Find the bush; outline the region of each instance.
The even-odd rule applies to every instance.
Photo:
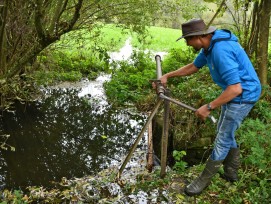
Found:
[[[243,169],[242,173],[244,178],[242,180],[246,188],[246,192],[244,196],[252,203],[271,203],[271,191],[270,187],[271,169],[271,165],[270,161],[271,155],[271,120],[267,123],[265,123],[258,118],[254,120],[254,119],[249,118],[245,120],[241,127],[237,132],[237,138],[241,146],[242,153]],[[265,110],[270,113],[271,110],[269,105],[269,108]]]
[[[123,61],[119,63],[113,71],[111,80],[104,84],[106,94],[109,100],[115,104],[119,105],[123,105],[129,103],[136,103],[140,101],[149,94],[152,90],[151,84],[149,80],[155,78],[155,65],[149,56],[150,55],[143,52],[138,52],[134,51],[131,57],[130,61]]]
[[[123,61],[116,64],[112,74],[112,80],[104,84],[106,94],[111,102],[121,105],[127,102],[132,103],[140,104],[144,107],[144,103],[154,103],[152,101],[146,102],[146,98],[153,100],[153,97],[150,97],[154,92],[149,81],[151,79],[156,79],[156,66],[154,61],[150,58],[150,53],[146,53],[142,51],[134,51],[131,57],[128,61]],[[181,66],[191,62],[194,55],[190,49],[188,52],[181,48],[178,49],[172,49],[166,57],[162,62],[162,70],[163,74],[167,73],[180,67]],[[174,84],[171,79],[168,84]],[[176,78],[175,85],[179,79]]]
[[[34,73],[37,80],[39,84],[50,84],[54,82],[65,81],[77,81],[84,77],[91,79],[95,79],[101,72],[109,72],[109,57],[106,50],[97,50],[90,53],[85,52],[69,51],[55,51],[51,50],[50,54],[47,53],[39,56],[37,62],[34,64],[42,71],[37,71]]]

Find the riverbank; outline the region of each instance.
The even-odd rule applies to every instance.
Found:
[[[122,161],[111,167],[102,171],[95,175],[90,175],[82,178],[64,179],[56,184],[57,188],[47,189],[43,187],[35,186],[29,187],[27,192],[2,190],[2,202],[28,203],[32,202],[45,203],[123,203],[131,204],[164,203],[181,203],[187,204],[194,203],[226,203],[243,203],[250,204],[258,203],[269,204],[271,200],[270,193],[270,151],[262,151],[263,149],[270,150],[271,146],[270,135],[271,125],[265,125],[258,120],[247,119],[244,123],[245,129],[241,127],[238,132],[238,136],[243,135],[239,140],[241,144],[242,164],[238,172],[240,180],[234,183],[227,182],[221,178],[218,173],[212,180],[212,183],[205,189],[201,195],[191,197],[187,196],[182,192],[185,185],[197,177],[204,167],[203,163],[181,170],[168,169],[165,179],[160,179],[160,168],[156,166],[150,174],[145,167],[146,151],[137,152],[134,154],[139,160],[132,159],[133,165],[125,170],[120,180],[116,180],[119,167]],[[261,132],[261,137],[255,137],[258,132]],[[224,171],[221,167],[220,172]]]

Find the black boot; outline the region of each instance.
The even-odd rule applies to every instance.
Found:
[[[224,165],[224,174],[220,176],[228,181],[233,182],[238,181],[238,169],[240,165],[240,152],[239,148],[231,148],[228,154],[223,163]]]
[[[217,161],[210,158],[209,158],[206,164],[205,168],[198,178],[195,179],[192,183],[187,186],[186,186],[184,190],[187,195],[191,196],[200,194],[209,184],[212,178],[218,171],[223,161],[224,160],[219,160]]]

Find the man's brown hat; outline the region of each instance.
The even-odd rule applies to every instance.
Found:
[[[207,28],[206,25],[202,19],[193,19],[187,22],[182,24],[182,34],[184,34],[175,41],[177,41],[183,38],[190,36],[204,35],[206,34],[213,33],[216,29],[216,27],[212,26],[211,26]]]

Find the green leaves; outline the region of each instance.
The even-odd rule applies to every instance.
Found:
[[[173,168],[175,170],[180,171],[184,171],[187,166],[187,162],[183,161],[182,162],[182,158],[186,155],[186,152],[184,151],[180,151],[174,150],[173,152],[173,156],[175,160],[176,163],[175,164]]]
[[[132,62],[124,61],[119,63],[119,68],[115,69],[113,74],[111,80],[105,83],[104,85],[107,97],[112,102],[119,105],[123,105],[129,103],[137,103],[145,97],[152,91],[151,84],[149,81],[150,79],[154,78],[155,72],[155,64],[151,59],[148,54],[143,54],[145,53],[140,51],[138,52],[134,51],[130,60]]]

